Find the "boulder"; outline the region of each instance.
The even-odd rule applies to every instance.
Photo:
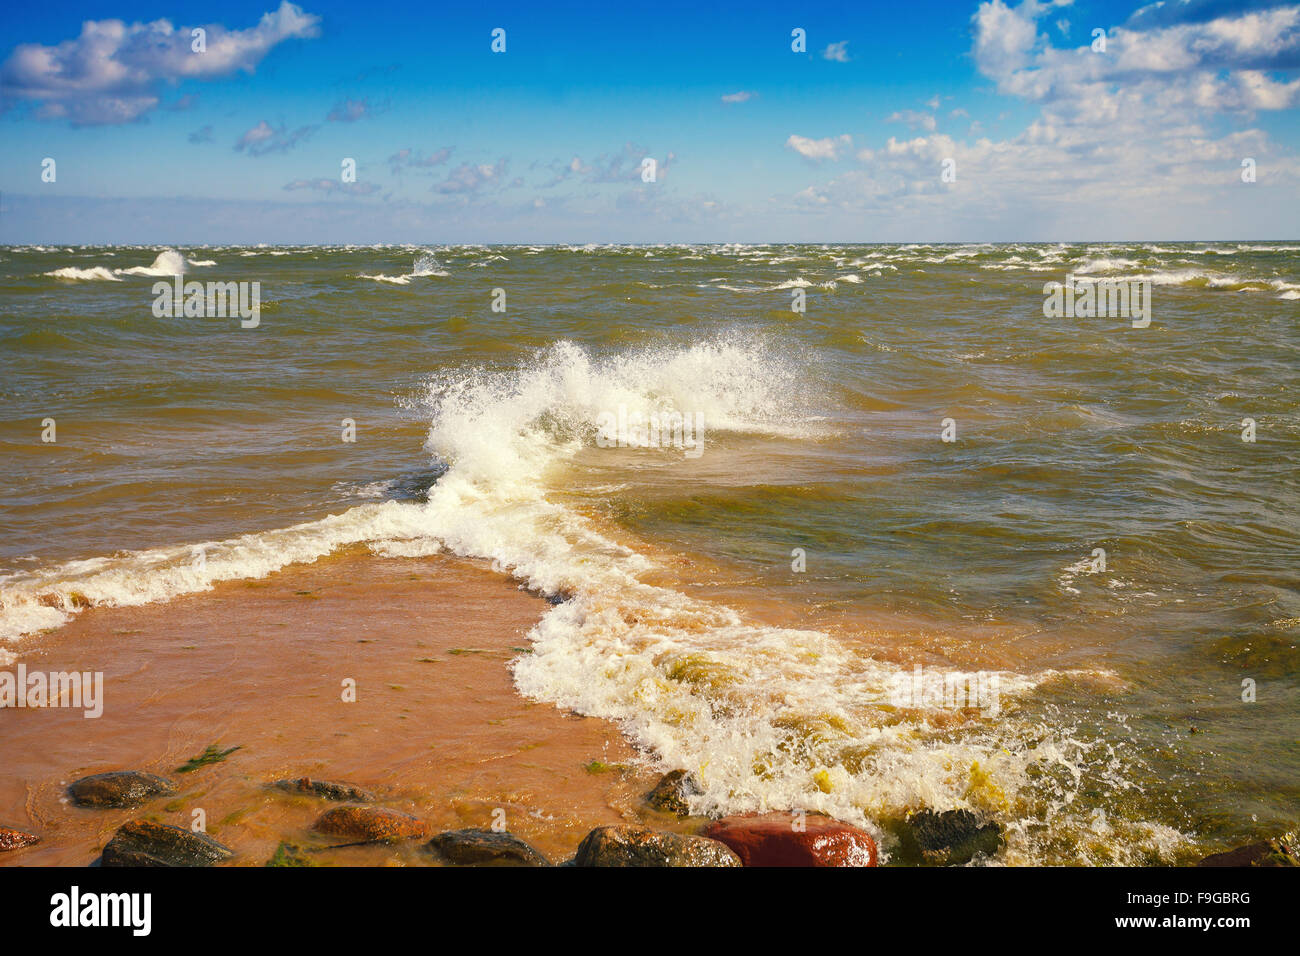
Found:
[[[286,779],[275,782],[272,786],[286,792],[314,796],[333,801],[367,803],[376,799],[371,794],[347,783],[317,780],[306,777],[292,779]]]
[[[428,837],[428,825],[415,816],[387,808],[357,805],[333,808],[325,812],[312,827],[318,832],[359,842],[395,843]]]
[[[940,865],[963,865],[980,854],[991,856],[997,853],[1003,843],[1001,826],[997,822],[983,820],[970,810],[958,809],[939,812],[924,808],[906,820],[903,842],[907,844],[904,855],[919,855],[921,862]]]
[[[32,845],[40,842],[40,838],[34,834],[24,831],[0,825],[0,852],[13,850]]]
[[[741,859],[726,846],[709,838],[656,831],[645,827],[622,825],[599,827],[590,832],[581,843],[574,859],[574,865],[582,867],[733,867],[741,865]]]
[[[681,816],[686,816],[690,814],[689,797],[700,794],[702,789],[694,775],[684,770],[674,770],[664,775],[646,798],[647,803],[654,808]]]
[[[1300,833],[1290,832],[1269,841],[1251,844],[1230,851],[1209,855],[1198,863],[1197,867],[1279,867],[1300,865]]]
[[[233,857],[233,851],[206,834],[171,825],[140,819],[129,822],[121,827],[103,850],[100,862],[103,867],[129,867],[142,866],[165,867],[190,867],[209,866]]]
[[[427,844],[427,848],[439,855],[446,862],[459,866],[550,866],[550,861],[530,844],[509,833],[478,829],[463,829],[438,834]]]
[[[730,847],[748,867],[835,867],[876,866],[877,850],[874,839],[865,831],[829,817],[811,814],[769,813],[732,816],[711,823],[704,831],[705,835]]]
[[[169,780],[153,774],[135,771],[115,771],[88,776],[74,781],[68,788],[68,795],[77,806],[105,809],[133,807],[138,806],[157,796],[173,794],[176,789]]]

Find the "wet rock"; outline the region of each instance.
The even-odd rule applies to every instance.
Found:
[[[365,791],[346,783],[317,780],[306,777],[281,780],[272,784],[276,788],[286,792],[316,796],[327,800],[343,802],[371,802],[376,798]]]
[[[510,833],[479,829],[464,829],[437,834],[427,845],[428,849],[438,854],[443,860],[458,866],[551,866],[550,861],[541,853],[529,844]]]
[[[705,835],[726,844],[739,856],[745,866],[764,867],[841,867],[876,866],[878,848],[868,832],[831,818],[812,814],[769,813],[761,815],[743,815],[728,817],[714,822],[705,829]]]
[[[34,834],[24,831],[0,825],[0,852],[13,850],[32,845],[40,842],[40,838]]]
[[[644,827],[623,825],[599,827],[590,832],[581,843],[574,859],[574,865],[582,867],[733,867],[741,865],[741,860],[726,846],[709,838],[656,831]]]
[[[198,833],[176,826],[145,820],[133,820],[122,826],[102,851],[101,866],[108,867],[192,867],[209,866],[234,857],[233,851],[206,834]]]
[[[318,832],[359,842],[395,843],[428,837],[428,825],[415,816],[391,809],[371,806],[345,806],[329,810],[318,819],[312,828]]]
[[[998,823],[984,820],[970,810],[960,809],[938,812],[926,809],[913,814],[906,822],[902,841],[908,844],[904,855],[918,856],[922,862],[938,865],[963,865],[978,855],[994,856],[1002,846],[1002,828]]]
[[[684,770],[674,770],[664,775],[646,797],[647,803],[654,808],[681,816],[686,816],[690,814],[689,797],[700,794],[702,789],[694,775]]]
[[[77,806],[99,808],[122,808],[139,806],[156,796],[172,794],[176,789],[168,779],[152,774],[135,771],[115,771],[88,776],[74,781],[68,788],[68,794]]]
[[[1233,850],[1208,856],[1198,863],[1197,867],[1280,867],[1300,865],[1300,832],[1293,831],[1268,841],[1247,845]]]

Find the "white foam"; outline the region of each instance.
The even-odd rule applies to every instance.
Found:
[[[152,264],[147,267],[133,267],[114,271],[120,275],[133,275],[157,277],[183,275],[186,270],[186,258],[174,249],[166,249],[157,255]]]
[[[411,273],[394,276],[383,274],[360,274],[358,278],[370,279],[379,282],[401,285],[409,285],[412,279],[430,277],[446,277],[450,275],[447,271],[443,270],[435,257],[429,253],[423,253],[416,258]]]
[[[60,279],[73,280],[84,280],[121,281],[119,277],[115,275],[108,268],[99,266],[89,268],[63,267],[43,274]]]

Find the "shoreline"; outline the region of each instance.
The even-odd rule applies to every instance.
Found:
[[[514,688],[507,662],[527,650],[525,636],[544,610],[544,602],[497,573],[460,558],[382,558],[351,548],[308,565],[295,565],[260,580],[225,582],[206,592],[139,607],[88,609],[64,627],[31,639],[21,658],[28,671],[104,672],[103,716],[93,720],[72,708],[16,709],[6,714],[0,745],[0,823],[39,834],[41,843],[0,855],[0,865],[85,865],[91,863],[119,825],[141,816],[188,829],[200,809],[209,834],[236,851],[235,864],[259,865],[271,858],[282,839],[294,842],[329,804],[267,788],[273,780],[307,778],[344,781],[373,793],[380,805],[422,817],[434,831],[490,826],[504,812],[504,826],[557,862],[569,857],[592,827],[650,821],[657,829],[686,830],[686,822],[647,809],[642,800],[661,774],[611,724],[524,699]],[[65,789],[76,778],[112,770],[145,771],[169,778],[178,792],[134,809],[100,810],[72,806]],[[332,851],[322,862],[359,865],[422,861],[416,848],[379,846]],[[176,769],[209,747],[240,747],[224,760],[183,774]],[[343,702],[343,681],[356,681],[356,702]]]

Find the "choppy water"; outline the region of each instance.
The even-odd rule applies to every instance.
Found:
[[[570,598],[546,613],[514,675],[523,693],[620,721],[631,738],[704,780],[700,811],[805,806],[876,828],[918,806],[982,808],[1009,826],[1005,862],[1174,863],[1231,840],[1292,824],[1300,802],[1300,612],[1297,495],[1300,242],[1112,245],[240,248],[0,248],[0,653],[21,655],[24,638],[92,605],[152,602],[364,543],[382,555],[451,551],[490,559],[531,586]],[[179,267],[193,280],[261,282],[261,324],[247,330],[234,318],[155,318],[152,285]],[[1119,317],[1045,318],[1043,284],[1072,274],[1152,283],[1150,327]],[[619,414],[683,413],[703,420],[702,444],[690,447],[600,447]],[[900,699],[900,675],[967,673],[999,689],[997,710]],[[356,421],[356,442],[341,441],[343,418]],[[44,419],[55,419],[57,442],[42,442]]]

